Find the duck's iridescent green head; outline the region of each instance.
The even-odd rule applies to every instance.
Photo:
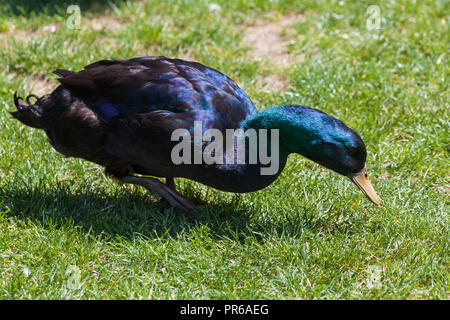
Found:
[[[366,149],[364,143],[358,133],[346,125],[341,121],[322,112],[305,106],[293,105],[286,105],[267,109],[245,122],[245,127],[258,128],[279,129],[280,143],[280,153],[298,153],[334,171],[350,178],[368,197],[371,201],[378,205],[380,201],[373,188],[368,177],[365,164],[366,160]]]

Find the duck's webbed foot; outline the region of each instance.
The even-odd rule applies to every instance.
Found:
[[[199,207],[191,203],[183,197],[177,192],[168,186],[174,185],[173,180],[171,184],[169,180],[167,185],[163,184],[162,182],[157,179],[152,178],[148,177],[142,177],[127,175],[120,178],[120,181],[137,185],[144,187],[153,195],[159,196],[166,200],[171,207],[178,208],[182,210],[187,211],[197,210]]]

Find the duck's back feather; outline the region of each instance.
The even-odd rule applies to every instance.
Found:
[[[220,129],[239,127],[240,122],[248,116],[257,113],[256,109],[251,101],[234,81],[216,70],[209,68],[198,63],[164,57],[140,57],[128,60],[103,60],[89,65],[79,72],[73,72],[62,70],[54,71],[60,76],[59,81],[72,92],[85,101],[86,105],[106,121],[116,117],[125,117],[131,114],[140,114],[163,110],[178,114],[190,113],[192,118],[198,120],[203,120],[205,127],[212,127]]]

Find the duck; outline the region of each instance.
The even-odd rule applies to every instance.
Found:
[[[15,93],[13,98],[15,109],[10,115],[24,124],[33,128],[44,130],[53,148],[64,156],[81,158],[104,167],[106,175],[121,183],[133,184],[146,188],[151,195],[159,197],[170,207],[191,211],[200,208],[176,191],[175,178],[189,179],[221,191],[236,193],[246,193],[261,190],[274,182],[285,167],[289,154],[299,154],[349,179],[377,206],[381,202],[370,181],[366,166],[367,148],[358,133],[338,119],[319,110],[301,105],[283,105],[268,108],[259,112],[250,98],[233,80],[217,70],[196,62],[162,56],[144,56],[125,60],[102,60],[88,65],[78,72],[60,69],[54,71],[60,84],[54,91],[41,97],[31,94],[24,99]],[[268,166],[267,156],[277,165]],[[200,154],[210,150],[209,158]],[[229,131],[240,134],[227,135]]]

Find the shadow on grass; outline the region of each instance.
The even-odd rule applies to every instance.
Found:
[[[96,1],[88,0],[35,0],[1,0],[2,4],[6,6],[8,13],[19,16],[20,15],[29,15],[33,13],[38,14],[52,15],[55,14],[65,14],[67,9],[71,5],[77,5],[80,7],[81,11],[100,12],[110,7],[111,3],[117,5],[127,1],[121,0],[94,0]]]
[[[84,191],[74,194],[66,187],[59,187],[49,190],[40,187],[34,188],[18,188],[14,186],[10,188],[0,188],[0,210],[12,217],[46,227],[54,227],[59,228],[65,225],[80,227],[86,231],[91,230],[94,234],[110,236],[114,238],[119,237],[131,238],[138,234],[151,238],[159,237],[163,235],[175,236],[196,224],[206,225],[215,233],[222,236],[225,229],[244,230],[248,220],[248,216],[243,208],[239,208],[239,203],[206,204],[193,200],[197,204],[206,206],[198,212],[188,213],[173,209],[165,211],[162,204],[157,200],[142,193],[125,190],[109,194],[101,194],[99,190]]]
[[[202,200],[193,200],[195,204],[205,205],[202,210],[192,213],[188,213],[172,209],[164,212],[162,205],[156,200],[141,193],[123,189],[115,193],[104,194],[101,190],[83,191],[75,194],[66,187],[60,186],[53,189],[37,188],[0,188],[0,209],[8,216],[48,228],[77,227],[84,231],[100,236],[131,239],[138,234],[150,239],[165,236],[175,237],[181,233],[189,233],[192,227],[199,225],[207,228],[211,236],[219,238],[225,237],[242,242],[250,236],[259,242],[268,233],[295,237],[300,235],[305,229],[315,232],[326,231],[330,232],[330,225],[339,232],[344,232],[350,226],[344,225],[336,225],[335,217],[319,218],[314,214],[307,212],[273,216],[269,214],[262,215],[258,208],[247,206],[238,194],[229,202],[198,203]]]

